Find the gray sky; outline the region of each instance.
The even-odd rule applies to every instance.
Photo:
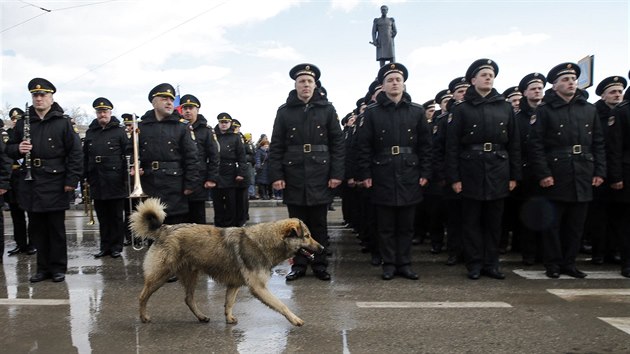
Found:
[[[354,108],[354,102],[365,94],[378,69],[374,47],[369,44],[373,18],[380,16],[380,5],[387,4],[397,24],[396,51],[397,61],[406,65],[410,72],[407,88],[414,101],[421,103],[432,98],[454,78],[463,75],[471,61],[485,57],[494,59],[501,69],[495,83],[499,91],[516,84],[525,74],[536,71],[545,74],[556,64],[595,55],[594,83],[612,74],[627,77],[629,68],[629,1],[386,1],[247,1],[243,0],[201,1],[10,1],[1,0],[0,38],[2,78],[0,104],[22,107],[30,98],[26,85],[32,77],[43,77],[52,81],[59,90],[54,99],[64,107],[80,107],[93,117],[92,102],[98,96],[108,97],[115,105],[114,115],[131,112],[141,115],[151,107],[146,97],[151,88],[163,81],[180,86],[181,94],[192,93],[202,101],[201,111],[213,126],[217,114],[224,111],[243,122],[243,132],[252,132],[255,139],[262,133],[270,134],[277,107],[284,103],[293,84],[287,73],[296,63],[311,62],[322,70],[321,80],[341,117]],[[590,88],[591,102],[595,102],[594,88]]]

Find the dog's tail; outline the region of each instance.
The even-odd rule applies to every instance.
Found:
[[[138,204],[136,210],[130,217],[130,228],[133,234],[144,239],[148,238],[153,239],[157,238],[159,233],[157,231],[163,223],[166,216],[164,209],[167,208],[165,204],[161,203],[160,199],[156,198],[150,198]]]

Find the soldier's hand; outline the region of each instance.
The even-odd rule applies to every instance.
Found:
[[[611,188],[615,190],[619,190],[623,189],[623,181],[615,183],[614,183],[610,185]]]
[[[513,191],[516,187],[517,186],[517,182],[514,180],[510,180],[509,183],[509,191]]]
[[[593,186],[598,187],[604,182],[603,178],[598,176],[594,176],[596,177],[593,177],[592,184]]]
[[[273,183],[272,185],[274,190],[284,190],[286,185],[284,180],[278,180],[274,182]]]
[[[546,188],[547,188],[554,185],[554,178],[551,176],[541,179],[539,183],[541,187]]]
[[[19,145],[18,149],[21,154],[25,154],[30,151],[32,150],[32,145],[31,143],[26,141],[22,141]]]
[[[75,190],[75,187],[69,186],[64,186],[64,192],[71,192]]]
[[[456,182],[451,185],[454,192],[458,194],[461,193],[462,189],[462,183],[460,182]]]
[[[216,187],[216,182],[212,181],[206,181],[204,184],[204,188],[206,189],[210,189]]]
[[[333,189],[339,186],[342,182],[341,180],[337,179],[330,179],[328,182],[328,187],[332,189]]]
[[[362,184],[364,188],[371,188],[372,186],[372,179],[370,178],[366,178],[368,179],[363,180]]]
[[[244,180],[244,177],[242,176],[236,176],[235,180],[236,182],[240,182]]]
[[[190,189],[185,189],[183,192],[183,194],[187,196],[192,194],[194,192]]]
[[[7,191],[6,189],[0,189],[0,195],[4,195]]]
[[[135,170],[133,167],[130,171],[130,175],[133,176],[135,176]],[[141,168],[139,168],[140,175],[141,177],[144,173],[143,169]]]
[[[419,185],[424,187],[425,186],[427,185],[428,181],[426,178],[420,178],[419,181]]]
[[[352,178],[351,178],[347,180],[347,183],[348,187],[355,187],[356,183],[354,179]]]

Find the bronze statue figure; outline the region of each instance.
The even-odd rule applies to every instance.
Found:
[[[381,67],[385,65],[386,61],[395,62],[395,51],[394,38],[397,33],[397,31],[394,18],[387,17],[388,7],[384,5],[381,8],[381,17],[374,19],[372,31],[372,42],[369,42],[375,46],[376,46],[376,60],[380,62]]]

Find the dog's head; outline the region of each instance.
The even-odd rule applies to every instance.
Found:
[[[310,231],[306,225],[299,219],[295,218],[287,219],[284,239],[288,249],[291,254],[300,253],[312,260],[314,259],[314,253],[318,253],[323,251],[325,248],[312,238]]]

